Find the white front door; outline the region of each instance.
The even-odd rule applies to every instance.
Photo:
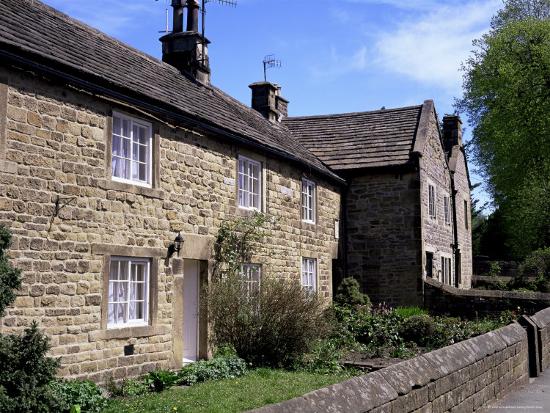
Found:
[[[183,302],[183,362],[186,363],[198,360],[198,339],[199,317],[199,261],[193,260],[184,260]]]

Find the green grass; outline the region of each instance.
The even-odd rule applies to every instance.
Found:
[[[404,318],[408,318],[412,316],[419,315],[429,315],[428,311],[419,307],[397,307],[394,312]]]
[[[134,413],[151,412],[166,413],[203,412],[214,413],[239,412],[290,399],[323,387],[346,380],[351,377],[351,373],[345,372],[330,375],[267,369],[256,369],[239,378],[208,382],[185,388],[178,387],[160,393],[150,394],[129,399],[115,399],[110,402],[109,407],[102,413]]]

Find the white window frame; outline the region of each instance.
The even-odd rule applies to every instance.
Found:
[[[317,188],[315,182],[305,178],[303,178],[302,181],[302,221],[307,223],[316,224],[316,196]]]
[[[308,292],[313,294],[317,292],[317,259],[315,258],[302,257],[301,276],[301,284],[302,288]]]
[[[112,118],[113,124],[111,140],[111,178],[113,181],[151,188],[152,187],[153,165],[153,148],[152,125],[151,123],[117,112],[113,112]],[[147,129],[147,142],[146,169],[146,173],[147,177],[145,181],[137,179],[131,179],[115,176],[113,165],[114,158],[126,159],[130,159],[130,175],[132,174],[133,166],[136,162],[133,158],[134,144],[134,138],[133,134],[134,124]],[[114,155],[113,147],[115,140],[115,136],[124,139],[130,139],[130,158],[124,158]],[[121,123],[125,120],[130,123],[129,129],[130,133],[130,137],[124,137],[115,131],[114,126],[115,122],[115,118],[119,118]]]
[[[436,206],[437,202],[437,195],[436,186],[432,182],[428,181],[428,209],[429,217],[432,219],[437,219],[437,210]]]
[[[247,290],[247,294],[249,297],[253,290],[259,291],[260,287],[261,289],[262,266],[259,264],[246,263],[241,265],[240,273],[243,280],[246,284]],[[255,272],[257,274],[257,278],[255,281],[253,278]]]
[[[441,268],[441,283],[449,285],[454,286],[454,274],[452,260],[452,256],[445,254],[441,254],[440,258]]]
[[[450,225],[451,223],[451,200],[449,195],[444,195],[443,199],[444,201],[444,220],[445,224]]]
[[[107,329],[115,329],[133,326],[148,326],[149,320],[151,265],[151,260],[147,258],[123,257],[111,257],[109,264],[107,303]],[[122,317],[126,317],[126,321],[120,322],[115,322],[109,318],[111,305],[126,304],[126,314]],[[111,301],[111,287],[112,283],[124,284],[126,289],[126,300],[121,300]],[[136,268],[131,264],[145,264],[144,282],[136,281],[132,282],[131,277],[132,268]],[[130,307],[132,302],[143,302],[143,318],[130,319]],[[143,284],[143,300],[131,300],[130,295],[131,283],[138,284]],[[127,262],[127,280],[120,280],[120,262]],[[118,263],[118,268],[117,279],[113,281],[111,272],[113,268],[113,263]]]
[[[237,182],[237,200],[239,208],[249,210],[262,211],[263,205],[263,176],[262,163],[244,156],[239,156],[237,162]],[[258,182],[258,194],[249,189],[253,184],[254,179]],[[257,166],[258,176],[256,177],[250,174],[250,169]],[[254,200],[256,200],[257,206],[254,206]],[[242,187],[246,181],[246,187]]]

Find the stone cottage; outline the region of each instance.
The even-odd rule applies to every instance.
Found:
[[[356,136],[337,128],[338,118],[319,123],[327,136],[336,132],[334,148],[343,153],[354,142],[387,140],[389,153],[394,137],[417,115],[417,126],[396,141],[410,139],[410,159],[393,170],[370,168],[370,143],[365,145],[363,166],[342,168],[331,161],[330,148],[312,137],[314,118],[287,118],[288,104],[277,85],[264,82],[252,84],[252,108],[247,107],[211,85],[207,41],[199,34],[197,1],[174,0],[173,32],[161,37],[163,61],[159,61],[57,11],[36,0],[1,0],[0,29],[0,224],[8,226],[15,236],[11,252],[14,264],[23,271],[24,283],[15,303],[2,320],[2,332],[21,330],[35,319],[51,339],[52,355],[61,357],[63,375],[103,381],[142,374],[153,369],[175,367],[208,355],[207,323],[199,302],[199,286],[208,283],[212,268],[212,243],[222,221],[265,211],[279,223],[269,235],[264,250],[241,269],[249,282],[258,283],[263,276],[296,277],[304,287],[331,299],[334,272],[359,276],[376,295],[383,283],[409,291],[402,302],[420,300],[423,273],[469,287],[468,232],[452,229],[462,221],[455,215],[456,193],[469,194],[458,120],[441,141],[433,105],[361,115],[342,115],[359,120],[373,115],[378,123],[358,125]],[[452,262],[447,270],[440,270],[438,259],[445,254]],[[451,226],[444,220],[443,201],[451,213]],[[430,202],[423,192],[430,185],[436,185]],[[371,137],[369,130],[387,131]],[[426,209],[437,208],[434,219]],[[431,250],[431,266],[426,263]]]
[[[433,277],[446,284],[462,288],[471,288],[472,258],[470,212],[470,182],[462,138],[461,122],[457,116],[445,116],[441,133],[433,102],[429,100],[418,106],[336,115],[287,118],[283,122],[300,142],[329,167],[346,180],[347,184],[343,192],[342,234],[340,272],[360,279],[364,289],[375,302],[416,305],[422,304],[423,276]]]

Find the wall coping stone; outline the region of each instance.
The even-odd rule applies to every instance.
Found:
[[[542,310],[536,313],[535,315],[531,316],[531,318],[539,328],[543,328],[547,327],[550,323],[550,307],[547,308]]]
[[[509,347],[510,346],[517,343],[527,339],[527,333],[523,327],[519,323],[515,322],[497,330],[494,332],[499,335],[506,343]]]
[[[392,387],[401,395],[407,394],[415,388],[424,386],[434,379],[436,375],[431,363],[426,358],[420,357],[416,357],[390,366],[378,371]]]

